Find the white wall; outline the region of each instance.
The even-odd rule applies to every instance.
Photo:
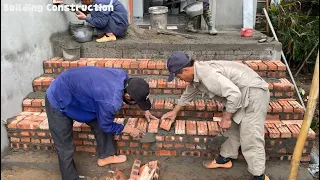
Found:
[[[52,57],[52,50],[50,41],[50,37],[53,33],[67,30],[69,20],[76,20],[74,14],[70,12],[48,12],[46,9],[46,5],[52,2],[49,0],[1,0],[1,83],[1,121],[4,122],[10,117],[16,115],[22,111],[21,105],[23,99],[28,93],[33,91],[32,86],[32,80],[43,73],[42,62]],[[22,4],[22,6],[29,4],[38,5],[44,8],[42,12],[27,12],[19,11],[11,12],[5,11],[5,4]],[[8,139],[6,129],[1,122],[1,157],[3,157],[4,152],[8,147]],[[65,1],[65,3],[71,3],[71,0]]]

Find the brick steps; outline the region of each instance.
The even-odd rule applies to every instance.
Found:
[[[64,71],[71,68],[85,66],[95,66],[111,68],[122,68],[130,74],[159,75],[168,75],[168,72],[166,68],[166,59],[160,59],[156,60],[148,59],[132,59],[110,58],[82,58],[77,61],[65,61],[60,57],[56,57],[43,62],[44,70],[45,74],[59,74]],[[281,61],[277,60],[266,61],[256,60],[233,60],[236,62],[242,63],[248,66],[257,72],[260,76],[264,77],[275,78],[282,78],[286,76],[286,66]]]
[[[181,95],[185,89],[187,87],[188,83],[184,81],[175,79],[175,80],[171,82],[167,82],[167,78],[155,77],[153,78],[143,78],[149,83],[150,89],[150,93],[153,94],[164,94],[171,95],[169,94]],[[282,79],[266,79],[266,80],[269,84],[270,95],[271,97],[280,98],[290,98],[293,96],[294,92],[294,86],[289,80],[285,78],[280,78]],[[45,74],[33,80],[33,90],[36,92],[45,92],[48,88],[50,84],[54,79],[54,76],[50,76],[50,75]]]
[[[199,99],[194,101],[188,106],[181,110],[179,114],[178,113],[178,118],[183,119],[193,118],[194,119],[206,119],[214,117],[218,117],[222,116],[222,111],[224,107],[220,102],[214,100],[208,99]],[[281,99],[279,100],[271,101],[269,104],[268,115],[267,119],[290,120],[294,120],[303,119],[304,113],[303,107],[294,99]],[[161,117],[165,113],[173,109],[175,103],[178,99],[167,98],[157,96],[159,97],[151,97],[152,107],[151,111],[155,116]],[[45,111],[45,104],[44,97],[40,98],[27,98],[23,100],[23,111],[36,112],[40,112]],[[125,115],[133,117],[143,117],[143,112],[136,106],[132,106],[124,105],[122,109],[118,112],[117,117],[122,117]]]
[[[211,120],[207,121],[183,120],[179,120],[172,124],[170,132],[159,128],[160,122],[156,120],[152,120],[150,124],[144,118],[131,118],[127,121],[146,132],[156,132],[156,142],[152,144],[144,144],[128,135],[123,134],[114,136],[117,143],[119,154],[163,155],[172,156],[211,156],[218,152],[219,147],[213,147],[214,143],[213,137],[217,134],[219,126],[217,122]],[[45,112],[21,112],[18,116],[11,118],[8,122],[7,127],[12,149],[25,149],[48,150],[54,149],[53,142],[51,135],[48,129],[48,123]],[[301,128],[301,121],[290,121],[270,120],[265,123],[266,152],[270,158],[288,158],[292,156],[293,151],[297,137]],[[73,126],[75,147],[76,151],[96,152],[96,144],[94,135],[91,132],[90,127],[83,123],[75,122]],[[309,129],[308,137],[303,154],[307,161],[315,140],[316,133]],[[115,123],[124,123],[124,118],[116,118]]]

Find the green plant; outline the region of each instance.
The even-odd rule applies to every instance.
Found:
[[[268,10],[269,15],[272,23],[279,39],[283,46],[283,50],[290,66],[294,68],[298,66],[308,55],[319,39],[319,13],[315,16],[310,15],[313,9],[319,5],[319,0],[314,0],[312,5],[309,11],[305,12],[301,11],[301,3],[298,1],[292,1],[288,2],[282,1],[279,6],[275,6],[271,5]],[[315,50],[310,57],[308,63],[309,67],[312,69],[314,65],[317,53]]]

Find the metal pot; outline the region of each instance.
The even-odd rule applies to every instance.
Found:
[[[184,9],[187,15],[188,14],[191,18],[193,17],[198,16],[203,14],[203,2],[199,1],[192,3],[186,6]]]
[[[69,24],[69,30],[71,35],[73,35],[73,33],[71,29],[73,28],[80,27],[84,26],[84,24],[85,26],[84,21],[70,21]]]
[[[92,41],[93,37],[93,32],[94,28],[90,26],[84,25],[86,26],[76,27],[71,28],[72,32],[74,37],[77,42],[82,42],[80,43],[85,42]]]

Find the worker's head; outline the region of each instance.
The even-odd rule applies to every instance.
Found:
[[[81,3],[88,6],[91,5],[92,5],[93,1],[94,0],[81,0]]]
[[[124,97],[125,101],[126,101],[130,104],[137,104],[141,110],[145,111],[150,109],[151,108],[151,104],[149,98],[149,85],[144,79],[138,78],[131,78],[129,79],[128,80],[125,88]]]
[[[194,62],[187,54],[180,52],[175,52],[168,58],[167,65],[168,70],[170,73],[170,75],[168,79],[169,83],[171,81],[176,77],[180,79],[188,82],[192,82],[194,78],[194,67],[193,69]]]

